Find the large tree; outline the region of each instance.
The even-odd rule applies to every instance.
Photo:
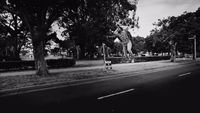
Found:
[[[96,46],[99,46],[103,44],[101,43],[106,43],[107,46],[112,47],[114,46],[113,40],[109,39],[106,35],[107,35],[111,32],[109,31],[116,29],[116,24],[120,19],[121,24],[133,27],[135,22],[135,18],[133,18],[134,16],[128,19],[129,15],[129,11],[133,10],[134,12],[136,9],[136,4],[130,4],[129,1],[125,0],[87,0],[86,4],[79,6],[77,12],[68,12],[64,14],[67,15],[63,18],[61,18],[60,25],[65,28],[68,29],[64,32],[68,35],[69,34],[73,40],[75,40],[76,44],[80,46],[82,53],[82,57],[84,57],[85,53],[88,53],[90,57],[95,51],[96,53]],[[134,1],[136,0],[131,0]]]
[[[200,12],[200,8],[195,12],[185,12],[181,15],[176,17],[170,17],[162,19],[159,19],[158,22],[154,23],[155,27],[156,27],[157,31],[152,33],[150,36],[150,37],[154,37],[159,38],[157,37],[162,37],[161,43],[167,42],[167,45],[171,47],[171,53],[172,57],[171,61],[175,61],[177,51],[184,53],[191,53],[192,49],[191,48],[191,41],[189,41],[189,38],[195,36],[197,36],[197,41],[199,41],[200,31]],[[158,42],[160,41],[155,41]]]
[[[0,0],[0,11],[6,11],[16,15],[22,20],[29,31],[31,36],[34,53],[36,72],[37,75],[44,75],[42,76],[48,75],[48,71],[44,57],[45,39],[47,36],[48,32],[49,34],[49,30],[54,22],[59,20],[63,20],[63,17],[67,18],[66,24],[70,26],[75,24],[73,23],[75,23],[82,26],[87,26],[83,28],[87,28],[88,23],[91,23],[89,29],[84,33],[86,33],[85,37],[92,37],[94,33],[95,34],[101,34],[108,30],[107,29],[103,29],[109,25],[107,23],[103,23],[104,21],[109,22],[113,21],[107,17],[108,15],[107,11],[109,11],[110,16],[111,15],[115,15],[116,13],[115,14],[112,10],[106,10],[109,8],[117,10],[121,10],[123,5],[127,9],[123,11],[119,11],[122,13],[118,13],[119,17],[125,17],[127,13],[128,9],[135,9],[135,6],[130,4],[127,0]],[[88,40],[92,42],[90,43],[97,42],[94,40]],[[95,32],[90,33],[90,30],[95,31]],[[82,20],[87,22],[79,22],[82,21]],[[102,15],[104,12],[106,15]],[[74,34],[78,33],[79,32],[75,32]],[[102,36],[104,35],[98,35],[100,36],[98,37]],[[101,30],[98,29],[101,28]],[[81,30],[78,31],[81,32]],[[89,34],[87,34],[88,31]],[[113,4],[108,4],[111,3]],[[79,13],[82,12],[84,13]],[[78,14],[78,19],[77,17]],[[119,18],[114,18],[117,19]],[[81,26],[76,26],[79,27]],[[101,27],[96,27],[99,26]],[[72,27],[67,27],[70,28]]]
[[[150,35],[145,38],[145,47],[146,51],[151,52],[153,53],[151,54],[158,53],[162,53],[169,52],[169,47],[168,40],[165,40],[165,38],[161,32],[156,28],[152,30]]]
[[[83,0],[1,0],[0,3],[0,10],[5,10],[19,16],[25,24],[30,32],[33,45],[35,64],[36,70],[37,70],[36,74],[39,75],[44,75],[42,76],[48,75],[48,71],[44,57],[44,42],[48,32],[51,27],[52,23],[59,19],[59,18],[63,16],[63,13],[70,10],[71,11],[76,11],[79,4],[83,3]]]

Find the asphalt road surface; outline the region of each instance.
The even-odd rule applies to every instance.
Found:
[[[142,112],[194,112],[200,112],[200,64],[191,64],[186,66],[180,67],[175,67],[172,69],[162,71],[154,72],[150,72],[146,74],[141,74],[129,73],[128,76],[123,76],[111,79],[88,82],[83,84],[79,84],[68,86],[58,86],[53,88],[49,88],[38,90],[32,92],[4,97],[0,97],[0,112],[35,112],[51,112],[58,113],[63,112],[74,113],[78,112],[95,113],[122,113],[129,112],[133,113]]]

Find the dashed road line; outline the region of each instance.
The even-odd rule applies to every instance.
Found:
[[[134,89],[128,89],[130,90],[126,90],[119,92],[107,95],[99,97],[100,98],[96,98],[99,100],[111,97],[122,94],[130,92],[136,90]]]
[[[191,74],[191,72],[187,72],[189,73],[185,73],[177,76],[181,77],[184,76]]]

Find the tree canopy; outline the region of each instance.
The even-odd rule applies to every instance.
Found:
[[[25,45],[26,42],[28,37],[29,37],[29,33],[24,24],[20,18],[19,16],[14,13],[13,13],[6,11],[1,11],[0,14],[0,31],[1,36],[0,39],[2,44],[1,45],[1,52],[6,51],[7,54],[1,54],[1,56],[3,56],[7,58],[7,60],[10,60],[19,59],[19,53],[21,49],[21,47]]]
[[[199,41],[200,31],[199,26],[200,28],[200,23],[199,25],[200,19],[200,7],[197,11],[193,12],[185,12],[179,16],[175,17],[174,16],[162,19],[159,19],[158,22],[154,23],[155,27],[156,28],[152,30],[150,35],[146,38],[146,45],[151,51],[160,52],[162,52],[157,49],[169,51],[170,49],[170,44],[176,44],[176,51],[178,51],[184,53],[191,53],[192,51],[191,47],[192,45],[191,41],[188,39],[194,36],[197,36],[197,40]],[[155,45],[158,44],[158,46]]]
[[[65,15],[62,19],[61,17],[59,23],[60,26],[65,28],[66,29],[63,33],[64,35],[68,35],[72,37],[71,38],[73,41],[74,39],[76,44],[80,46],[82,52],[82,56],[84,57],[84,53],[87,53],[92,54],[96,52],[96,46],[100,46],[103,42],[104,43],[110,47],[113,47],[114,45],[113,39],[110,39],[106,36],[112,33],[109,31],[116,29],[116,23],[119,22],[124,25],[131,26],[133,27],[135,22],[134,16],[131,18],[128,17],[130,16],[128,11],[133,11],[137,10],[135,5],[131,5],[128,1],[124,0],[87,0],[86,3],[79,6],[77,12],[72,11],[66,12],[65,11]]]
[[[46,66],[46,62],[44,59],[44,55],[46,38],[48,38],[49,31],[51,28],[53,23],[57,21],[63,26],[67,28],[67,32],[63,34],[69,33],[71,37],[79,37],[76,39],[74,39],[78,45],[79,44],[86,43],[89,47],[83,47],[87,50],[92,50],[92,49],[96,42],[97,44],[106,40],[105,34],[112,28],[114,23],[120,19],[123,24],[126,23],[130,25],[134,25],[134,18],[130,19],[126,18],[129,10],[136,10],[136,4],[130,4],[130,2],[126,0],[0,0],[0,12],[5,11],[12,14],[16,15],[20,19],[27,30],[29,31],[32,42],[36,69],[37,71],[37,75],[48,75],[48,70]],[[126,22],[122,22],[126,20]]]

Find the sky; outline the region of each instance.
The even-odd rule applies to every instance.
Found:
[[[139,29],[135,29],[133,33],[132,31],[132,35],[136,36],[140,36],[145,37],[150,34],[150,32],[154,27],[155,26],[151,25],[159,19],[166,18],[169,16],[176,16],[180,15],[184,12],[186,11],[189,12],[193,12],[197,10],[200,6],[200,0],[139,0],[137,7],[136,16],[137,17],[139,17],[139,24],[140,28]]]

